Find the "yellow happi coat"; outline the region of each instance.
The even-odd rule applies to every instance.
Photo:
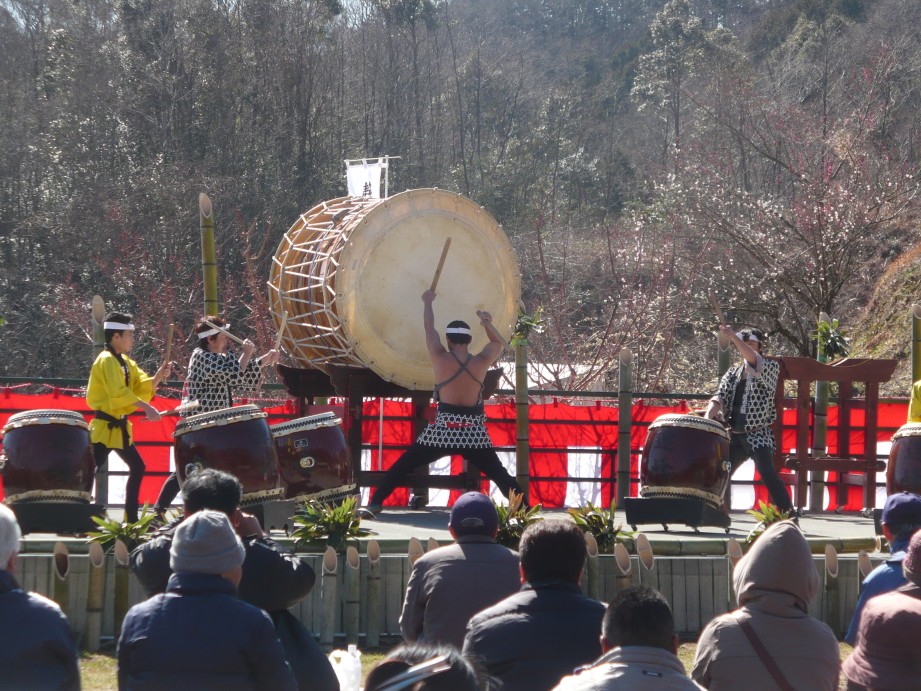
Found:
[[[146,373],[127,355],[121,355],[129,370],[129,385],[125,384],[124,372],[116,357],[107,350],[103,350],[96,359],[92,367],[87,388],[86,400],[90,409],[101,411],[117,418],[127,416],[135,410],[139,401],[150,402],[154,394],[153,378]],[[123,437],[121,429],[109,427],[109,423],[100,419],[93,419],[90,424],[91,442],[104,444],[107,448],[118,449],[123,448]],[[132,425],[129,419],[127,424],[129,443],[132,443]]]

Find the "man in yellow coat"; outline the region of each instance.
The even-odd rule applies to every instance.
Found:
[[[145,412],[149,421],[160,420],[160,413],[148,403],[153,398],[157,385],[169,375],[171,367],[169,362],[164,362],[152,378],[127,356],[133,345],[135,327],[129,314],[113,312],[107,315],[104,322],[105,348],[96,359],[92,367],[87,388],[87,404],[94,412],[94,418],[90,424],[90,432],[96,468],[105,463],[111,451],[115,451],[130,468],[125,495],[125,520],[132,523],[138,521],[139,490],[146,466],[132,441],[132,426],[128,416],[137,409]]]

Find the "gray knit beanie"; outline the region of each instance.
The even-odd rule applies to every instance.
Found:
[[[242,565],[245,555],[245,550],[239,538],[234,531],[228,518],[224,513],[210,510],[203,510],[193,514],[179,524],[174,535],[170,552],[170,565],[173,573],[195,573],[220,575]]]

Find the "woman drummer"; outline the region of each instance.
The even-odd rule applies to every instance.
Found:
[[[252,358],[256,346],[250,339],[243,340],[241,355],[237,358],[230,348],[230,338],[227,333],[231,324],[216,316],[207,316],[196,324],[194,331],[199,342],[190,359],[184,399],[199,402],[198,406],[182,415],[207,413],[233,406],[233,389],[255,389],[264,365],[273,365],[279,361],[278,350],[270,350],[256,360]],[[162,488],[155,505],[155,511],[161,515],[168,509],[180,489],[175,471],[167,479]]]
[[[742,362],[725,373],[720,382],[717,393],[710,400],[704,416],[729,424],[731,434],[729,460],[731,465],[730,476],[748,458],[752,458],[773,502],[781,511],[793,511],[792,502],[784,484],[778,474],[773,461],[775,447],[773,425],[776,418],[775,393],[781,365],[776,361],[764,358],[761,353],[765,340],[764,333],[757,329],[745,329],[738,333],[731,327],[723,324],[719,332],[732,343],[742,357]]]

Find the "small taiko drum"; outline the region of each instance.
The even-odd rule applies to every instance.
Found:
[[[339,418],[332,411],[272,425],[271,430],[279,463],[279,471],[286,497],[330,501],[341,499],[356,493],[356,487],[350,456]]]
[[[254,405],[243,405],[186,417],[178,423],[174,432],[174,450],[177,475],[181,485],[194,473],[204,468],[220,470],[236,475],[243,487],[243,503],[254,503],[271,499],[280,499],[284,491],[279,485],[278,462],[266,413]]]
[[[721,506],[730,479],[729,449],[730,435],[721,424],[709,419],[693,415],[667,414],[660,416],[650,424],[641,462],[641,497],[664,497],[697,498],[716,508]]]
[[[88,426],[81,414],[74,411],[48,409],[26,411],[12,415],[3,428],[2,453],[0,457],[6,503],[37,501],[89,503],[92,497],[91,493],[95,472],[95,467]]]
[[[886,484],[887,494],[891,494],[905,491],[921,495],[921,423],[907,423],[898,429],[892,438],[886,474]]]

